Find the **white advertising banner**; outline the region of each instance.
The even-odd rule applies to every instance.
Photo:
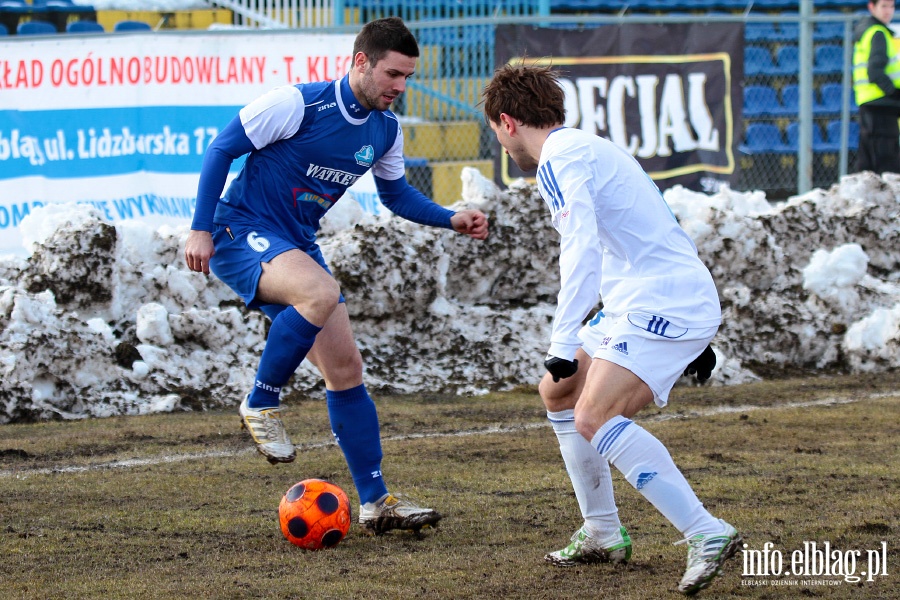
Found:
[[[250,101],[275,86],[341,78],[349,69],[354,35],[313,35],[290,32],[217,31],[213,32],[169,32],[91,36],[61,35],[52,39],[29,40],[15,36],[0,40],[0,254],[24,253],[18,226],[33,207],[59,202],[81,202],[95,204],[111,221],[138,219],[155,224],[190,223],[196,198],[196,188],[205,149],[220,130]],[[232,166],[232,177],[244,162],[242,158]]]

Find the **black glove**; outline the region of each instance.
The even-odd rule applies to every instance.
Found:
[[[699,383],[703,383],[711,377],[711,374],[716,365],[716,356],[710,345],[696,358],[690,363],[684,371],[683,376],[695,375]]]
[[[553,378],[553,382],[558,382],[563,379],[573,376],[577,372],[578,366],[578,360],[576,359],[569,361],[555,356],[547,355],[544,365]]]

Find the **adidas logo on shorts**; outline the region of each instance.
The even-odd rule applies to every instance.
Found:
[[[627,342],[623,342],[613,345],[613,349],[617,351],[626,355],[628,355]]]

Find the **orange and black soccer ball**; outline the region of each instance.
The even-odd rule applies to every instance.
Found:
[[[304,549],[315,550],[335,547],[345,536],[349,529],[351,520],[350,503],[347,495],[339,486],[323,480],[315,479],[307,479],[294,484],[284,495],[279,506],[279,517],[281,529],[285,537],[292,543]]]

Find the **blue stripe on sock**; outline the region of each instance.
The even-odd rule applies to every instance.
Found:
[[[563,423],[574,422],[574,416],[570,418],[556,419],[558,418],[552,418],[548,416],[548,420],[552,423]]]
[[[633,422],[627,419],[613,426],[601,439],[597,446],[597,449],[600,454],[604,454],[616,440],[625,428],[626,428]]]

